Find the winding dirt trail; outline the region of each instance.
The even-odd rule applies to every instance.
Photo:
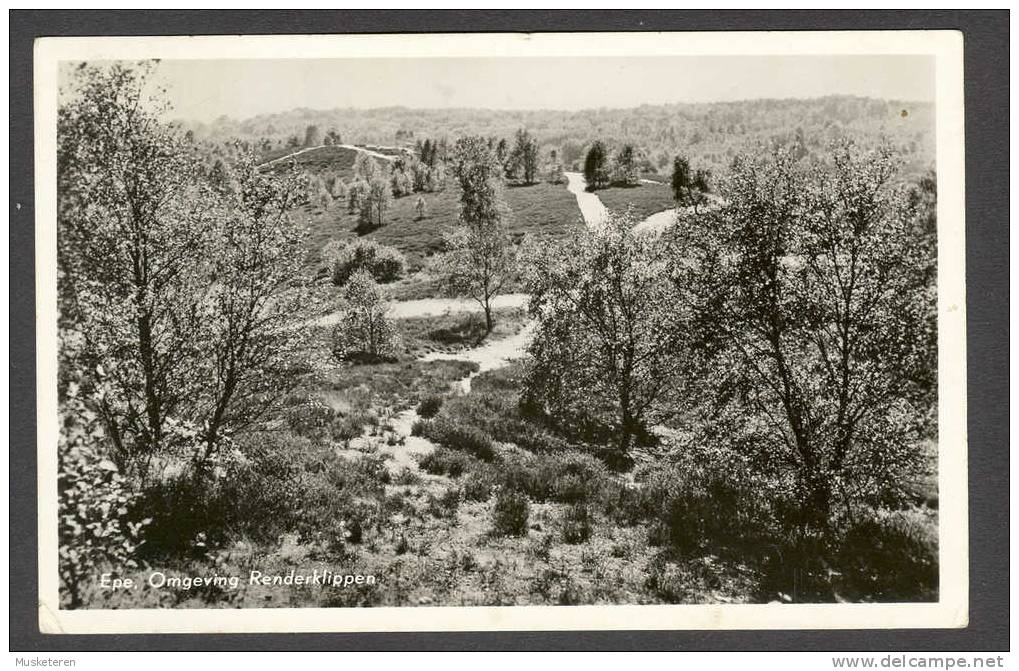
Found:
[[[453,383],[454,390],[464,395],[471,392],[473,378],[484,372],[496,369],[524,356],[536,326],[532,320],[514,335],[487,342],[476,347],[453,353],[431,352],[420,357],[419,361],[456,360],[477,363],[479,367],[477,371]],[[394,475],[404,469],[422,473],[417,460],[436,449],[437,445],[422,437],[412,435],[412,427],[421,418],[415,409],[407,409],[389,419],[392,433],[399,438],[398,445],[391,445],[381,439],[365,437],[376,443],[377,452],[388,455],[387,467]],[[391,302],[388,316],[396,319],[435,316],[455,312],[481,311],[477,302],[461,299],[427,298],[414,300]],[[580,173],[567,172],[568,190],[575,195],[586,225],[592,228],[600,226],[608,216],[608,210],[597,194],[586,191],[586,182]],[[635,230],[660,231],[675,222],[676,210],[670,209],[652,215],[638,224]],[[495,308],[524,307],[528,298],[526,293],[499,295],[493,302]],[[321,327],[337,323],[340,313],[332,313],[310,322]]]

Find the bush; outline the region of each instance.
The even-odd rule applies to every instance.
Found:
[[[553,455],[529,454],[507,458],[501,470],[503,484],[508,488],[528,494],[533,500],[566,503],[590,502],[596,503],[607,499],[609,491],[613,489],[612,480],[603,464],[591,456],[576,451]]]
[[[936,521],[927,517],[927,513],[920,508],[902,511],[874,513],[850,528],[840,547],[837,563],[843,574],[844,589],[852,594],[878,601],[903,601],[936,600],[938,587],[938,545]]]
[[[491,467],[484,467],[479,462],[478,467],[467,472],[461,484],[463,491],[465,500],[470,501],[487,501],[492,495],[495,489],[497,483],[498,477]]]
[[[63,590],[62,601],[66,607],[78,608],[81,604],[83,582],[94,580],[100,567],[119,569],[137,567],[135,556],[140,543],[140,531],[150,520],[131,521],[131,515],[138,498],[113,462],[101,456],[95,446],[101,436],[98,420],[94,414],[76,406],[72,400],[68,405],[72,411],[80,410],[62,433],[58,448],[59,572]]]
[[[455,478],[459,477],[470,469],[475,460],[464,453],[441,446],[422,456],[419,461],[421,468],[432,475],[445,475]]]
[[[503,489],[498,492],[492,511],[492,517],[493,533],[502,536],[522,536],[527,534],[530,508],[530,502],[525,495],[507,489]]]
[[[440,495],[436,496],[429,494],[428,501],[428,508],[430,513],[434,516],[442,518],[455,518],[462,498],[462,493],[459,488],[453,487],[448,489]]]
[[[496,457],[493,443],[490,437],[482,431],[473,426],[460,423],[445,417],[439,417],[422,426],[422,435],[432,441],[453,449],[464,451],[484,461],[493,461]]]
[[[584,602],[584,595],[575,583],[570,573],[566,569],[544,568],[536,576],[532,583],[531,589],[548,601],[560,605],[576,605]]]
[[[569,506],[566,510],[561,521],[563,539],[566,543],[573,544],[583,543],[590,538],[592,529],[591,525],[590,514],[587,506],[583,502]]]
[[[328,266],[333,283],[337,286],[343,286],[356,271],[364,270],[371,274],[377,282],[386,283],[399,279],[406,271],[406,260],[402,253],[394,248],[382,245],[372,239],[359,239],[346,244],[335,241],[328,243],[322,253],[323,258]]]
[[[366,534],[379,528],[385,514],[384,506],[377,505],[385,496],[385,486],[392,479],[381,455],[368,455],[353,459],[347,459],[330,452],[322,472],[307,484],[297,511],[295,528],[305,541],[321,543],[333,552],[345,552],[348,545],[362,543]]]
[[[217,473],[199,475],[187,470],[174,477],[155,481],[145,489],[139,510],[153,521],[146,532],[146,543],[143,549],[147,556],[182,556],[202,552],[235,536],[243,536],[257,542],[273,542],[283,532],[293,529],[299,517],[310,441],[288,434],[254,434],[235,453],[225,456]]]
[[[726,465],[692,449],[682,462],[647,470],[637,474],[641,485],[637,492],[620,495],[626,505],[617,514],[621,516],[650,518],[649,543],[670,546],[682,552],[689,552],[701,547],[738,548],[750,552],[789,536],[777,520],[774,507],[782,495],[764,482],[743,478],[744,468],[731,462]]]
[[[425,397],[420,403],[417,410],[419,416],[426,419],[430,419],[436,416],[443,405],[444,397],[436,394],[432,394]]]

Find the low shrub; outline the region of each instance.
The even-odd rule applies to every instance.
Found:
[[[536,576],[532,583],[531,590],[539,595],[545,600],[558,605],[576,605],[584,602],[584,596],[567,570],[556,568],[543,568]]]
[[[582,503],[578,503],[569,506],[565,511],[561,521],[561,526],[563,541],[570,544],[576,544],[585,542],[590,538],[592,530],[591,517],[587,506]]]
[[[462,498],[462,493],[460,489],[456,487],[451,487],[438,496],[429,494],[428,503],[429,513],[436,517],[443,518],[455,518]]]
[[[306,438],[285,433],[262,433],[249,435],[238,448],[239,455],[224,460],[225,464],[217,472],[199,475],[188,469],[173,477],[157,479],[148,485],[139,504],[139,512],[152,521],[145,534],[146,542],[143,548],[147,556],[185,556],[218,545],[231,538],[242,536],[258,542],[273,542],[281,533],[293,529],[299,516],[306,479],[312,476],[306,466],[315,461],[309,457],[311,443]]]
[[[476,461],[466,454],[439,445],[435,450],[422,456],[419,460],[419,464],[423,470],[434,475],[444,475],[455,478],[459,477],[469,470]]]
[[[605,500],[614,488],[613,481],[605,466],[591,456],[578,452],[567,452],[553,455],[535,454],[516,455],[505,459],[501,472],[503,484],[508,488],[525,493],[536,501],[549,501],[572,504],[582,502],[598,503]]]
[[[363,269],[370,273],[378,283],[387,283],[397,280],[404,274],[406,267],[406,259],[397,249],[385,246],[372,239],[359,239],[346,244],[335,241],[328,243],[321,254],[328,267],[332,281],[337,286],[343,286],[355,272]]]
[[[645,588],[665,603],[676,604],[689,602],[691,598],[690,590],[691,584],[690,577],[679,564],[667,560],[664,555],[658,554],[648,563],[645,580]]]
[[[936,600],[939,574],[937,525],[932,513],[923,509],[915,508],[909,510],[874,512],[850,528],[842,541],[836,561],[842,576],[842,591],[871,600],[887,602]]]
[[[492,439],[482,431],[474,426],[465,424],[440,416],[430,421],[422,427],[422,435],[432,441],[453,449],[466,452],[484,461],[493,461],[496,457]]]
[[[427,419],[433,418],[437,415],[443,404],[444,397],[440,395],[427,395],[420,403],[417,410],[420,417]]]
[[[526,496],[512,490],[502,489],[497,493],[492,511],[492,530],[495,535],[504,536],[522,536],[527,534],[530,509],[530,502]]]
[[[782,496],[764,482],[743,478],[744,470],[701,458],[695,454],[664,467],[653,467],[638,473],[639,488],[631,493],[619,493],[615,496],[625,505],[615,516],[651,519],[647,537],[652,545],[667,545],[683,553],[709,546],[714,551],[734,549],[750,552],[788,536],[776,514],[774,505]]]
[[[406,486],[411,486],[419,484],[421,481],[421,476],[415,471],[408,467],[405,467],[399,471],[393,481],[395,485]]]
[[[492,495],[498,482],[498,475],[494,472],[492,468],[484,468],[479,466],[474,468],[466,473],[461,483],[465,500],[470,501],[487,501]]]

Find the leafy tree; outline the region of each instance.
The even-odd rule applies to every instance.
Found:
[[[303,147],[315,147],[323,144],[323,137],[322,132],[317,125],[310,125],[306,128]]]
[[[936,283],[937,261],[937,180],[935,171],[931,169],[923,174],[909,190],[908,197],[910,208],[913,214],[914,226],[914,233],[918,245],[923,247],[925,251],[925,256],[929,261],[926,273],[929,285]]]
[[[538,169],[539,155],[538,143],[526,129],[519,129],[516,134],[514,147],[510,159],[522,172],[522,177],[525,184],[532,184],[536,181]]]
[[[356,178],[351,184],[347,192],[347,204],[349,213],[362,212],[368,195],[369,187],[368,182],[360,178]]]
[[[413,182],[411,177],[403,169],[397,169],[395,165],[390,177],[390,187],[393,196],[400,197],[411,193],[413,188]]]
[[[602,227],[584,230],[567,243],[540,249],[528,263],[529,310],[537,321],[536,333],[529,350],[533,360],[525,381],[527,401],[557,419],[564,427],[584,434],[586,427],[607,425],[616,439],[617,456],[623,459],[636,438],[647,436],[647,423],[669,415],[669,397],[678,391],[686,317],[672,273],[670,257],[655,237],[633,233],[637,218],[629,211],[611,214]]]
[[[609,175],[607,167],[607,153],[605,145],[599,139],[593,143],[586,156],[584,163],[584,176],[590,190],[601,188],[607,186],[609,182]]]
[[[676,156],[673,163],[673,170],[671,182],[674,198],[679,207],[693,207],[696,214],[699,206],[706,202],[706,195],[709,191],[709,182],[710,176],[708,172],[702,169],[692,170],[688,160],[681,156]]]
[[[422,146],[420,153],[420,160],[426,165],[430,167],[434,166],[436,157],[434,144],[430,139],[426,138]]]
[[[453,155],[453,170],[461,188],[458,225],[446,238],[447,252],[439,262],[447,293],[458,296],[465,296],[477,301],[484,308],[487,330],[491,330],[494,324],[491,302],[511,277],[514,267],[512,251],[503,223],[507,208],[499,195],[499,178],[501,167],[482,137],[469,137],[457,140]]]
[[[366,191],[360,205],[360,224],[367,226],[380,227],[385,224],[385,217],[392,202],[392,194],[388,180],[381,176],[376,176],[368,183]]]
[[[628,186],[635,186],[639,184],[638,163],[637,153],[632,144],[625,144],[616,155],[613,173],[613,182]]]
[[[295,316],[300,297],[303,232],[287,215],[304,197],[304,184],[293,174],[260,173],[247,156],[230,168],[238,187],[224,190],[209,182],[200,167],[201,159],[178,131],[158,121],[166,107],[144,98],[146,70],[116,65],[78,69],[74,92],[58,112],[58,220],[61,326],[83,342],[75,366],[95,373],[83,381],[119,466],[145,476],[152,456],[175,448],[193,454],[199,469],[205,465],[226,433],[241,429],[287,387],[279,380],[298,333],[282,327]]]
[[[827,162],[803,166],[781,148],[766,156],[739,157],[733,164],[725,207],[690,219],[678,232],[677,256],[683,259],[684,280],[694,314],[695,370],[703,415],[700,437],[743,456],[787,486],[798,503],[801,524],[811,528],[828,528],[836,502],[852,517],[852,502],[900,493],[920,462],[919,441],[930,416],[935,386],[935,294],[925,275],[928,251],[916,245],[904,192],[893,184],[896,165],[888,150],[863,153],[851,143],[836,143]]]
[[[382,176],[382,170],[374,158],[364,152],[358,152],[354,163],[353,170],[356,178],[361,179],[368,183],[377,177]]]
[[[324,140],[324,144],[329,145],[338,145],[342,144],[342,137],[336,129],[331,129],[326,132]]]
[[[347,307],[340,321],[334,329],[332,339],[332,352],[337,359],[345,360],[357,355],[368,355],[374,358],[394,356],[397,350],[397,334],[387,318],[388,309],[383,300],[378,285],[368,271],[363,269],[355,272],[347,283],[344,295]]]

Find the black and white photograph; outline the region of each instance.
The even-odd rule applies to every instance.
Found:
[[[40,330],[40,432],[40,625],[49,631],[354,630],[453,628],[704,628],[965,626],[966,620],[965,295],[963,281],[961,46],[951,32],[874,34],[435,35],[48,40],[37,70],[37,156],[51,204],[39,210]]]

